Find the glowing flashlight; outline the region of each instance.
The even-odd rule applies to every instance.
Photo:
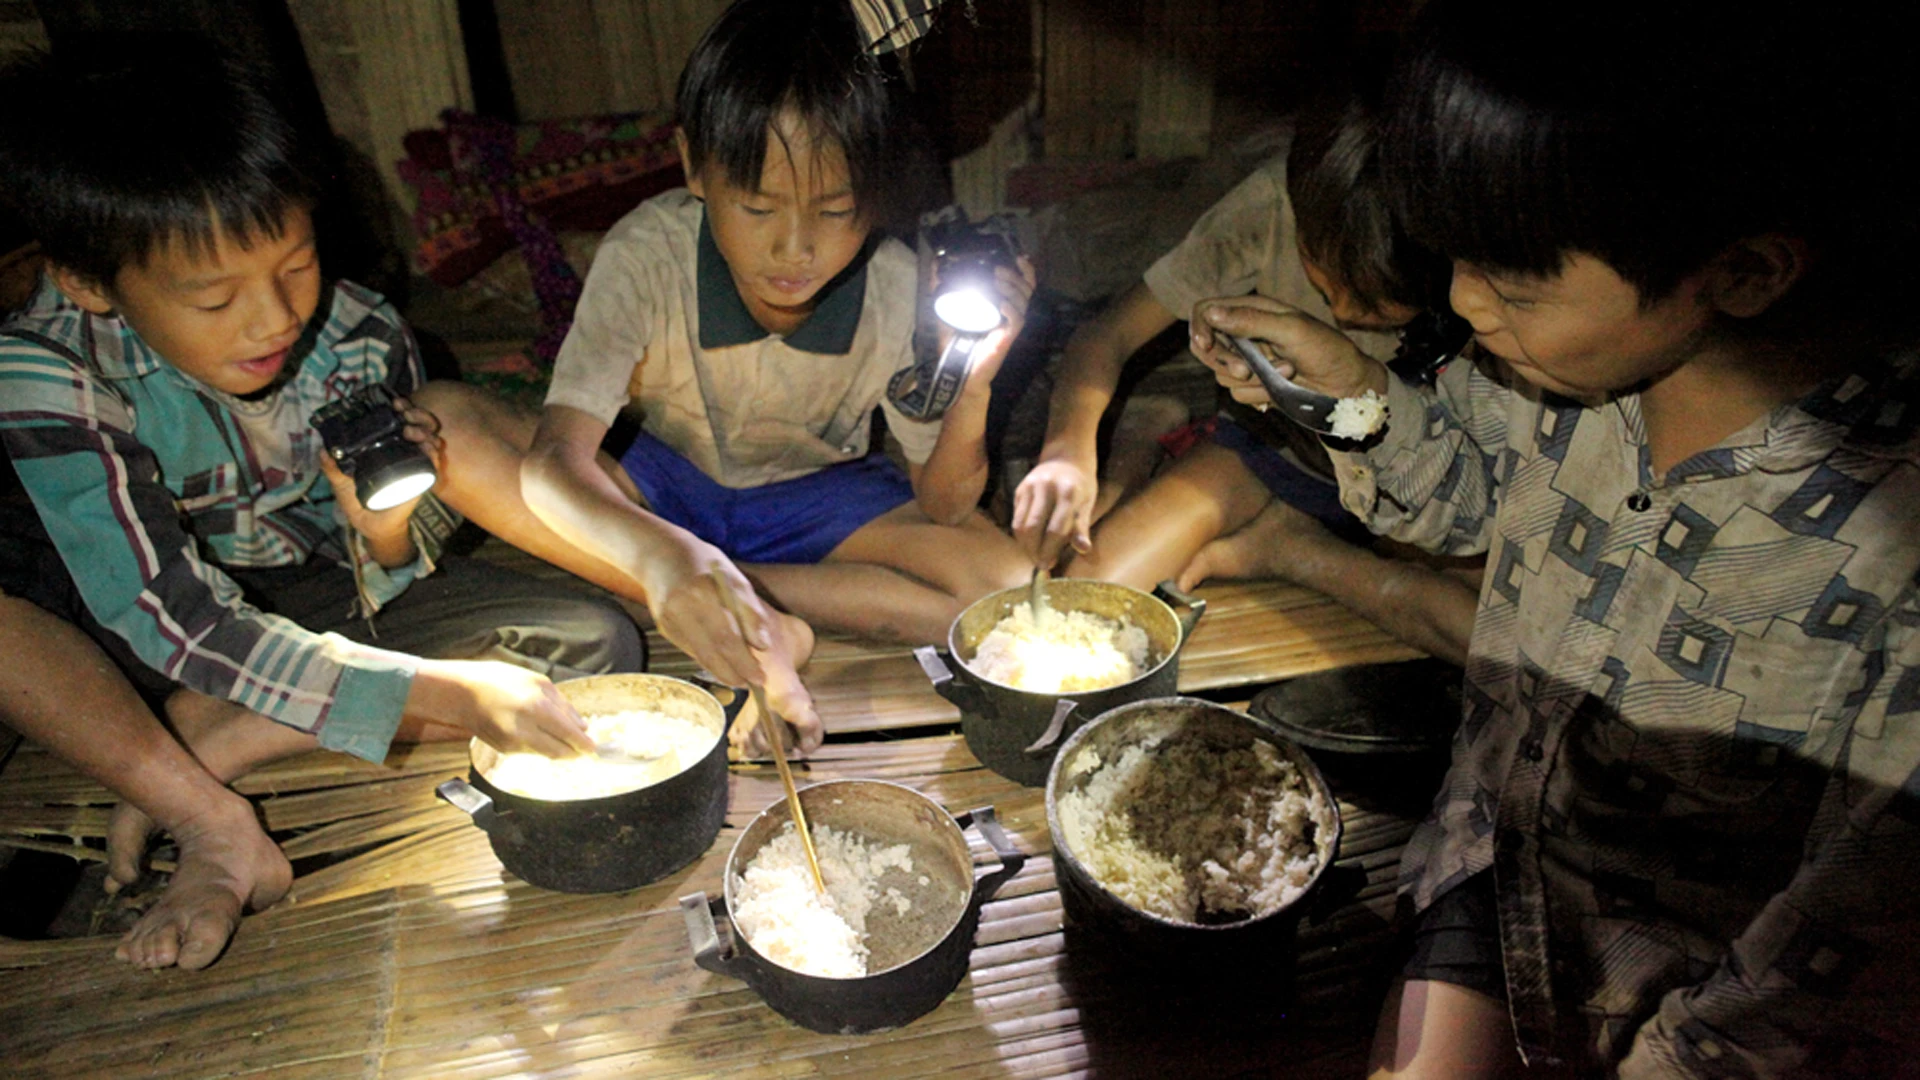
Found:
[[[434,466],[423,450],[404,435],[404,423],[386,386],[375,383],[317,410],[309,422],[343,471],[354,478],[356,495],[366,510],[379,511],[400,505],[430,490],[438,479]]]

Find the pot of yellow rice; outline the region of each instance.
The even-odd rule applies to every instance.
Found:
[[[1063,907],[1075,938],[1140,965],[1171,971],[1243,970],[1250,960],[1269,971],[1291,962],[1297,921],[1324,884],[1339,847],[1342,826],[1337,803],[1323,776],[1304,750],[1249,715],[1198,698],[1170,697],[1135,702],[1104,713],[1077,731],[1061,749],[1048,778],[1046,804]]]
[[[724,822],[727,798],[726,731],[746,696],[727,688],[658,675],[633,673],[590,676],[555,684],[559,692],[577,710],[598,745],[620,749],[611,759],[590,755],[556,759],[529,752],[504,753],[476,738],[470,744],[470,777],[442,782],[437,794],[473,817],[505,868],[529,883],[558,891],[588,893],[623,891],[658,881],[707,851]]]
[[[808,786],[799,791],[828,893],[819,894],[784,797],[764,810],[744,830],[728,856],[721,898],[697,892],[680,899],[691,945],[701,968],[745,981],[777,1012],[806,1028],[824,1033],[863,1034],[899,1027],[934,1009],[965,976],[982,906],[1024,863],[987,806],[956,817],[913,789],[878,780],[837,780]],[[976,829],[998,853],[1001,865],[977,879],[964,830]]]
[[[962,731],[970,750],[983,764],[1004,777],[1029,786],[1042,786],[1062,739],[1088,719],[1117,705],[1176,692],[1180,653],[1207,606],[1165,581],[1151,594],[1127,586],[1088,579],[1065,578],[1050,583],[1045,610],[1035,612],[1025,585],[988,595],[963,610],[950,629],[947,650],[923,647],[915,652],[934,689],[961,710]]]

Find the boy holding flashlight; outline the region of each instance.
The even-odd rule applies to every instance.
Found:
[[[794,672],[812,649],[809,624],[919,643],[942,640],[959,609],[981,595],[1026,580],[1028,561],[975,507],[985,477],[984,428],[989,379],[1021,327],[1031,273],[1002,273],[1001,325],[976,347],[974,377],[942,421],[912,420],[888,399],[889,380],[911,364],[920,285],[914,253],[875,227],[896,218],[906,150],[892,87],[864,50],[844,0],[741,0],[724,13],[694,50],[679,83],[680,147],[689,185],[646,201],[612,229],[599,248],[524,466],[504,478],[521,489],[530,514],[519,524],[480,519],[491,531],[563,567],[625,578],[611,586],[648,604],[664,634],[717,673],[758,669],[775,710],[799,727],[802,747],[819,744],[819,722]],[[748,577],[791,616],[754,601],[744,626],[723,607],[712,573],[717,570],[750,597]],[[616,464],[599,450],[622,408],[639,412],[642,431]],[[909,464],[904,473],[869,443],[874,410],[881,409]],[[518,465],[514,433],[500,432],[494,452]]]
[[[370,510],[308,423],[318,410],[372,384],[412,395],[422,375],[411,337],[389,305],[350,283],[322,280],[311,222],[312,189],[287,124],[258,86],[202,45],[181,41],[121,50],[102,44],[72,62],[32,57],[0,75],[0,175],[51,264],[35,296],[0,331],[0,436],[37,514],[8,514],[9,593],[30,582],[37,602],[89,632],[152,700],[162,702],[171,736],[149,712],[22,709],[9,721],[127,799],[109,827],[110,866],[117,882],[131,881],[150,828],[165,827],[182,843],[181,865],[165,895],[128,936],[121,955],[143,966],[205,966],[220,954],[244,907],[271,904],[286,890],[287,864],[251,817],[195,796],[276,757],[319,746],[382,761],[392,741],[477,736],[496,746],[565,756],[593,744],[548,677],[641,669],[644,642],[618,607],[436,552],[455,519],[430,498]],[[446,462],[431,413],[402,400],[405,437]],[[59,680],[100,677],[48,669],[49,696],[62,692]],[[177,738],[187,753],[157,756],[152,748]]]

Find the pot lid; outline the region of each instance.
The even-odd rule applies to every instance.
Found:
[[[1357,665],[1295,678],[1268,688],[1253,699],[1249,711],[1277,726],[1282,732],[1310,749],[1353,754],[1411,753],[1445,748],[1461,717],[1463,673],[1460,668],[1436,659],[1424,658],[1393,663]]]

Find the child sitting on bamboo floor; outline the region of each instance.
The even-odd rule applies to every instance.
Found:
[[[646,201],[612,228],[597,253],[530,448],[497,439],[498,484],[523,490],[535,531],[482,517],[490,531],[566,568],[612,567],[629,580],[622,593],[646,601],[666,634],[698,658],[740,648],[742,637],[797,664],[811,648],[811,625],[916,642],[942,641],[956,612],[981,594],[1026,580],[1028,561],[976,507],[986,476],[984,438],[987,386],[1023,320],[1031,275],[1002,273],[1004,326],[982,342],[969,388],[939,422],[908,418],[887,398],[889,379],[910,365],[920,292],[915,255],[875,229],[900,215],[906,152],[890,81],[863,51],[845,0],[741,0],[726,11],[696,46],[679,83],[679,141],[689,186]],[[792,615],[768,614],[759,626],[736,627],[714,590],[715,569],[745,590],[749,576]],[[599,450],[621,409],[638,410],[642,430],[614,465]],[[876,406],[905,453],[905,472],[869,443]],[[812,710],[797,716],[807,746],[821,739]],[[790,665],[768,665],[769,690],[794,677]]]
[[[1910,183],[1884,156],[1910,144],[1919,112],[1910,38],[1882,4],[1778,4],[1757,20],[1750,5],[1727,2],[1540,5],[1522,0],[1436,0],[1383,141],[1383,170],[1412,235],[1453,257],[1452,304],[1503,369],[1456,363],[1429,389],[1398,378],[1321,322],[1257,296],[1207,305],[1192,323],[1196,353],[1225,369],[1225,334],[1266,340],[1298,383],[1341,398],[1382,391],[1391,401],[1387,431],[1363,452],[1334,453],[1344,501],[1375,529],[1436,550],[1488,553],[1451,769],[1441,795],[1402,853],[1400,889],[1409,932],[1403,968],[1380,1013],[1373,1077],[1877,1078],[1900,1074],[1920,1055],[1920,364]]]
[[[434,417],[413,338],[389,304],[358,286],[322,277],[310,213],[316,192],[290,127],[263,90],[201,43],[144,38],[123,48],[99,41],[68,61],[31,56],[0,74],[0,170],[8,197],[45,249],[49,266],[34,297],[0,329],[0,436],[36,513],[0,514],[0,532],[39,558],[5,584],[89,631],[137,685],[163,703],[172,734],[107,685],[71,686],[93,672],[51,662],[41,669],[49,699],[104,699],[98,712],[26,707],[8,720],[123,797],[107,836],[113,880],[129,882],[155,822],[174,831],[182,852],[170,888],[130,934],[121,952],[139,965],[201,967],[218,957],[245,906],[272,903],[286,887],[287,865],[242,803],[209,794],[268,760],[320,746],[381,762],[394,741],[478,736],[492,745],[559,756],[593,749],[583,724],[549,679],[644,667],[644,640],[618,605],[439,551],[456,518],[431,494],[380,511],[366,508],[309,423],[319,408],[375,383],[404,398],[405,436],[436,457],[443,478],[460,469],[434,432],[458,438],[460,416]],[[9,603],[17,626],[47,623]]]
[[[1252,291],[1281,300],[1341,328],[1368,354],[1385,361],[1399,345],[1395,331],[1444,295],[1445,264],[1410,242],[1391,217],[1375,159],[1376,138],[1367,108],[1355,100],[1304,114],[1287,150],[1270,160],[1203,215],[1182,243],[1153,264],[1138,283],[1072,337],[1055,381],[1046,447],[1015,493],[1012,529],[1039,565],[1051,566],[1065,554],[1059,573],[1149,587],[1171,577],[1188,589],[1209,578],[1281,578],[1319,590],[1412,644],[1456,663],[1464,660],[1479,569],[1471,563],[1446,567],[1420,556],[1386,557],[1372,550],[1364,527],[1340,506],[1327,457],[1316,440],[1288,421],[1234,403],[1198,430],[1206,433],[1143,489],[1119,500],[1097,481],[1096,436],[1128,357],[1206,298]]]

